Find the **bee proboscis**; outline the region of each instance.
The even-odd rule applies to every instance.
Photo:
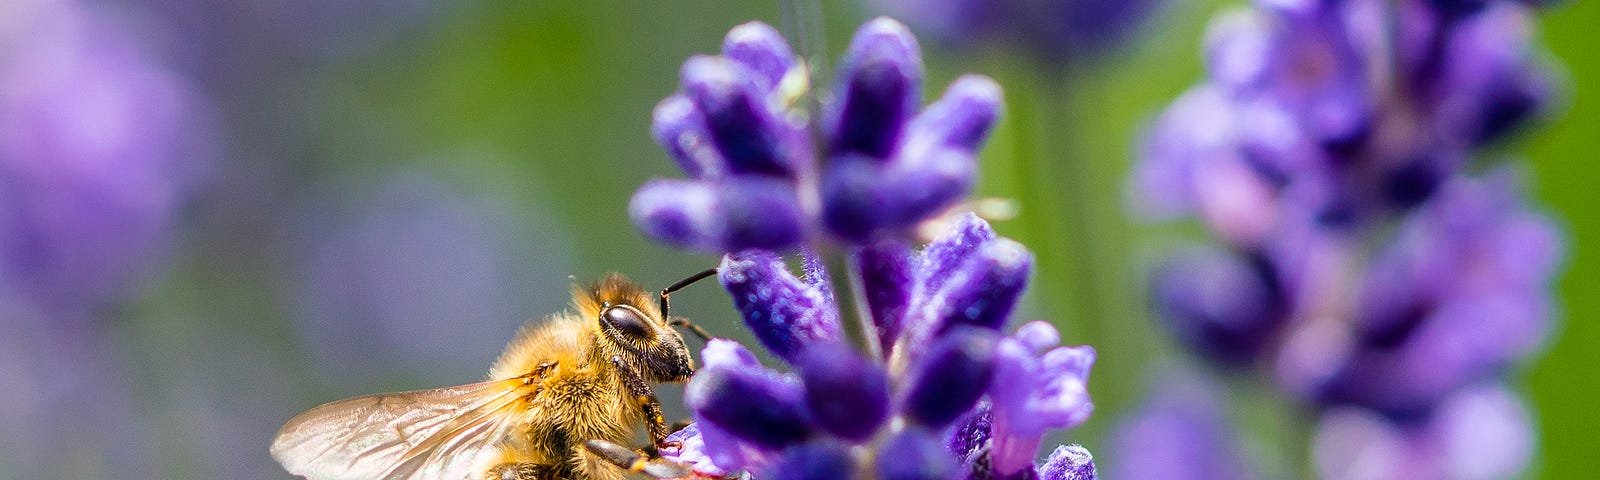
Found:
[[[522,328],[490,369],[488,381],[453,387],[358,397],[321,405],[290,419],[275,436],[270,452],[290,473],[314,480],[378,479],[551,480],[620,479],[630,470],[661,478],[684,476],[689,473],[677,464],[630,454],[635,451],[624,446],[643,423],[654,448],[661,449],[669,432],[651,384],[683,382],[693,373],[693,361],[682,337],[672,327],[685,326],[704,339],[706,334],[685,319],[668,317],[669,294],[716,272],[713,268],[662,290],[658,307],[645,290],[615,273],[588,287],[573,287],[573,311],[559,313]]]

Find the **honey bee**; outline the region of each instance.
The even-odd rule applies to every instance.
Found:
[[[651,384],[683,382],[694,372],[694,363],[681,335],[672,327],[684,327],[706,340],[706,333],[685,319],[668,316],[670,293],[716,273],[712,268],[661,290],[658,308],[644,289],[615,273],[588,287],[573,287],[573,308],[522,328],[490,369],[488,381],[446,388],[366,396],[327,403],[292,418],[280,429],[271,446],[271,454],[288,472],[314,480],[375,479],[550,480],[622,479],[628,470],[659,478],[685,477],[690,473],[678,464],[650,458],[646,452],[666,446],[669,432]],[[623,447],[642,423],[652,444],[643,451]]]

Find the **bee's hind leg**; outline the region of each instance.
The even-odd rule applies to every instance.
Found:
[[[687,477],[692,474],[691,470],[682,464],[658,458],[651,458],[644,453],[629,448],[606,440],[593,439],[586,442],[585,447],[588,451],[612,464],[631,472],[635,472],[659,479],[671,479]]]

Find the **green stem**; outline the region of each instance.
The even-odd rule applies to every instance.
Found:
[[[830,284],[833,290],[834,301],[838,309],[840,323],[848,340],[869,359],[883,359],[880,345],[876,340],[875,329],[865,302],[859,300],[865,298],[864,286],[857,275],[853,274],[855,269],[848,253],[841,248],[830,247],[818,251],[824,262]]]

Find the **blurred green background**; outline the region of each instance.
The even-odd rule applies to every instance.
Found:
[[[331,7],[301,1],[268,8],[253,2],[160,2],[139,6],[145,34],[212,99],[222,136],[208,186],[190,204],[171,266],[108,324],[139,414],[147,419],[158,476],[168,478],[282,478],[265,447],[282,420],[319,403],[349,396],[476,381],[520,323],[563,308],[569,276],[587,280],[618,270],[647,285],[665,285],[718,260],[649,243],[628,222],[626,209],[631,192],[649,178],[681,176],[649,135],[650,109],[677,88],[678,65],[690,55],[715,52],[728,28],[753,19],[781,25],[774,2],[416,1]],[[1095,420],[1064,439],[1086,442],[1091,451],[1114,416],[1136,402],[1152,366],[1183,358],[1152,324],[1140,300],[1142,268],[1171,236],[1127,219],[1124,180],[1141,126],[1200,76],[1199,38],[1211,13],[1233,1],[1172,1],[1127,49],[1103,61],[1078,63],[1054,86],[1041,85],[1025,62],[997,49],[955,51],[925,40],[929,96],[967,71],[994,76],[1008,89],[1008,114],[984,154],[983,196],[1018,197],[1018,161],[1044,137],[1073,156],[1045,160],[1089,187],[1082,203],[1062,212],[1023,203],[1020,218],[996,226],[1038,252],[1040,265],[1022,317],[1050,319],[1063,327],[1066,343],[1092,343],[1103,355],[1094,370]],[[1535,407],[1541,445],[1532,478],[1588,478],[1600,473],[1600,456],[1593,453],[1600,401],[1600,323],[1600,270],[1594,260],[1600,208],[1595,161],[1600,109],[1589,99],[1600,90],[1599,5],[1569,1],[1542,13],[1541,36],[1569,73],[1567,106],[1506,150],[1528,162],[1540,203],[1564,222],[1569,240],[1567,267],[1559,283],[1562,312],[1554,342],[1526,367],[1526,393]],[[674,310],[723,335],[747,339],[723,292],[708,283],[674,296]],[[854,27],[870,15],[856,2],[825,2],[827,60],[837,59]],[[65,470],[75,478],[118,477],[86,464]],[[675,416],[683,416],[679,388],[665,387],[661,395]]]

